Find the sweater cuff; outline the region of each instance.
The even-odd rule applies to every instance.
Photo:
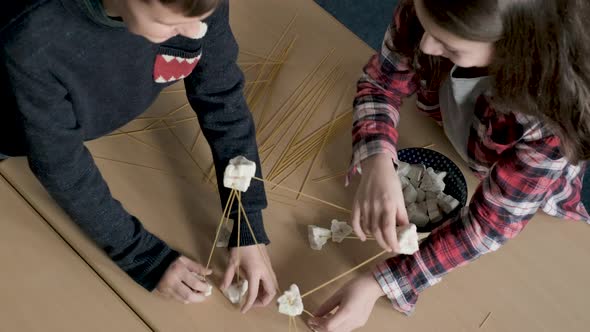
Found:
[[[393,263],[399,256],[397,256],[389,260],[380,263],[373,269],[373,275],[377,281],[395,309],[406,315],[410,315],[414,311],[416,303],[418,299],[418,293],[412,285],[410,281],[397,267],[397,263]]]
[[[240,246],[248,246],[257,244],[264,244],[268,245],[270,242],[265,230],[262,218],[262,212],[260,211],[253,211],[247,212],[247,218],[252,228],[252,232],[251,232],[245,217],[242,215],[240,219]],[[229,240],[229,248],[237,247],[238,223],[237,213],[230,215],[234,222],[233,230]]]
[[[142,272],[138,273],[138,269],[134,269],[126,271],[129,275],[132,278],[143,287],[150,292],[154,290],[167,269],[180,255],[178,252],[168,247],[166,247],[156,259],[152,260],[152,264],[149,266],[141,268]]]

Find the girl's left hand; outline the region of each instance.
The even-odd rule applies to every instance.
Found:
[[[318,309],[314,314],[315,318],[311,318],[308,322],[311,329],[318,332],[348,332],[361,327],[365,325],[369,317],[376,302],[380,297],[385,295],[372,274],[367,273],[352,280],[339,290]],[[332,314],[330,313],[337,308],[336,312]]]

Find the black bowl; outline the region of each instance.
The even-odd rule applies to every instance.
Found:
[[[450,213],[443,216],[443,220],[436,223],[429,223],[423,227],[418,227],[418,232],[430,232],[448,220],[455,217],[466,204],[468,192],[466,180],[464,176],[456,164],[447,157],[436,151],[424,148],[407,148],[398,151],[398,159],[409,164],[423,164],[426,168],[431,167],[438,172],[445,171],[447,174],[444,179],[445,185],[444,193],[453,197],[459,201],[460,205]]]

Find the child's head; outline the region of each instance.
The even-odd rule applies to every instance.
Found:
[[[110,9],[123,19],[128,29],[132,32],[142,36],[155,43],[160,43],[177,35],[181,35],[192,38],[198,35],[200,26],[199,22],[203,20],[213,12],[220,0],[104,0],[108,11]]]
[[[590,159],[590,34],[587,28],[587,23],[590,16],[590,0],[401,0],[407,2],[401,16],[405,26],[394,38],[393,46],[402,53],[419,50],[430,58],[429,64],[445,62],[439,59],[443,57],[462,67],[487,66],[495,77],[494,104],[498,109],[532,114],[550,125],[561,140],[564,152],[572,162]],[[417,39],[421,43],[411,46],[407,39]],[[412,32],[410,26],[418,27],[418,32]]]

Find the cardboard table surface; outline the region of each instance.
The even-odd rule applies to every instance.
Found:
[[[586,313],[590,289],[584,285],[590,268],[585,263],[590,252],[587,225],[538,216],[532,221],[523,234],[500,250],[450,274],[439,284],[423,293],[414,316],[406,317],[394,311],[385,300],[379,301],[366,327],[366,332],[393,329],[417,331],[473,331],[489,316],[481,330],[494,331],[584,331],[590,322]],[[201,262],[206,261],[221,212],[221,204],[214,188],[206,179],[211,162],[210,151],[202,138],[194,144],[198,129],[189,109],[175,113],[174,127],[170,129],[107,137],[87,143],[115,197],[149,229],[175,248]],[[266,106],[268,119],[326,55],[330,55],[318,72],[325,77],[334,66],[341,75],[335,82],[326,100],[319,107],[303,136],[329,121],[333,111],[349,110],[354,92],[354,84],[372,51],[312,1],[251,0],[232,2],[232,26],[241,47],[240,61],[250,84],[262,76],[249,69],[271,51],[295,15],[295,20],[284,41],[296,39],[285,63],[269,88],[272,97],[252,110],[256,119]],[[137,286],[88,240],[56,205],[28,171],[24,159],[14,159],[0,164],[0,171],[104,279],[155,331],[275,331],[288,329],[288,317],[279,314],[274,305],[242,315],[216,290],[205,304],[183,305],[161,299]],[[306,229],[307,224],[328,225],[332,218],[348,220],[349,215],[341,210],[304,198],[297,200],[295,194],[267,185],[269,208],[264,211],[266,228],[271,238],[270,255],[282,290],[295,282],[305,292],[381,251],[376,244],[350,240],[339,245],[331,244],[321,251],[313,251],[308,247]],[[357,179],[346,189],[341,176],[321,182],[323,176],[342,173],[347,168],[350,157],[350,121],[324,148],[315,162],[303,191],[344,207],[350,207]],[[429,145],[456,161],[465,173],[472,192],[477,183],[446,140],[441,129],[432,122],[415,113],[411,100],[404,105],[400,130],[400,147]],[[136,121],[123,129],[131,131],[143,128],[156,118],[185,105],[186,99],[177,86],[168,89],[148,111],[143,120]],[[305,307],[312,312],[350,276],[305,298]],[[300,190],[312,161],[303,164],[281,184]],[[213,264],[215,275],[212,280],[217,283],[225,265],[225,252],[217,249]],[[270,173],[274,167],[272,162],[284,149],[283,145],[263,166],[264,175]],[[270,143],[277,144],[293,132],[286,129]]]
[[[121,299],[63,240],[1,176],[0,179],[0,261],[2,265],[0,274],[0,331],[64,331],[151,331],[148,327]]]

